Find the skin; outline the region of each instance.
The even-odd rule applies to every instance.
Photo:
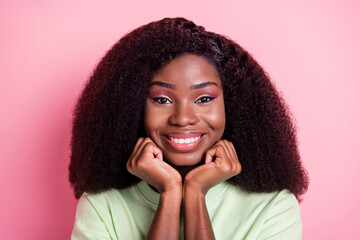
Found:
[[[160,194],[160,201],[148,235],[148,239],[178,239],[179,231],[180,205],[183,200],[184,205],[185,223],[184,227],[185,239],[215,239],[205,202],[205,195],[210,188],[240,173],[241,167],[233,143],[221,139],[225,126],[225,109],[221,82],[215,67],[199,56],[187,54],[173,60],[161,69],[152,79],[145,105],[144,124],[148,138],[139,138],[127,163],[127,168],[129,172],[145,181],[157,190]],[[196,138],[201,138],[193,143],[183,144],[172,143],[169,138]]]

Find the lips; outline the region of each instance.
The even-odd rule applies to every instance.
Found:
[[[164,136],[166,141],[166,142],[175,149],[181,151],[188,151],[196,147],[201,141],[204,134],[198,133],[170,133]]]

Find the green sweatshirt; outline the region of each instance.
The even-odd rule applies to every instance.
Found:
[[[282,239],[286,240],[301,239],[302,226],[299,205],[293,194],[286,190],[270,193],[249,193],[226,182],[223,182],[209,190],[206,196],[206,204],[216,239],[222,240],[241,239]],[[71,240],[86,239],[113,239],[130,240],[145,239],[158,205],[160,195],[151,189],[146,182],[142,181],[135,186],[120,190],[114,189],[97,194],[90,194],[84,193],[79,200],[76,213],[76,217]],[[183,229],[184,223],[184,215],[181,209],[179,239],[184,239]]]

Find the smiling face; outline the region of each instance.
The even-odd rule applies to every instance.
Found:
[[[216,68],[201,57],[193,55],[187,54],[176,58],[166,65],[152,78],[145,105],[144,124],[146,133],[163,152],[165,159],[171,164],[177,166],[193,166],[199,163],[203,158],[206,151],[210,148],[222,137],[225,126],[225,111],[223,95],[221,84]]]

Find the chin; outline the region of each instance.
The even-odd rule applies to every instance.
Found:
[[[171,155],[169,156],[165,156],[166,161],[170,164],[173,165],[181,167],[186,167],[199,165],[202,162],[203,158],[202,156],[186,156],[183,154],[175,154],[175,156]]]

